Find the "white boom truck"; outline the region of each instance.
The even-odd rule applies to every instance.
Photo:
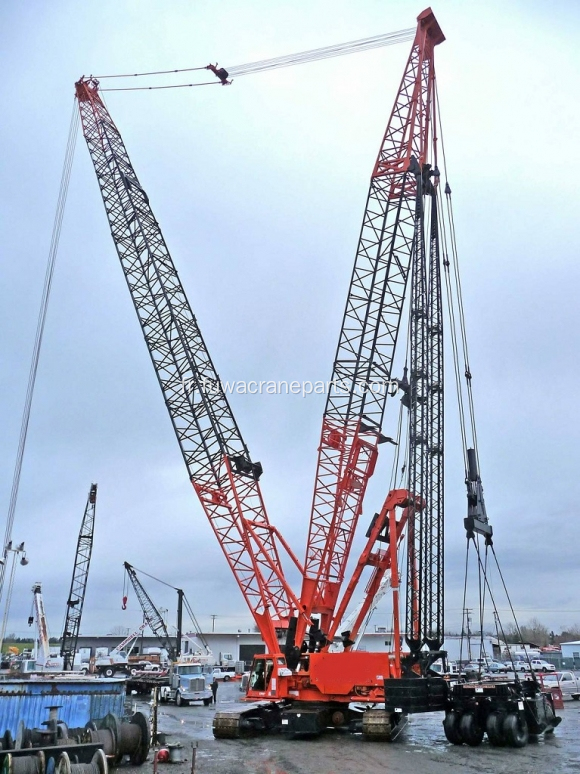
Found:
[[[146,627],[145,623],[140,626],[138,630],[132,633],[115,648],[111,652],[108,656],[99,657],[95,662],[95,671],[100,675],[107,677],[113,677],[116,672],[122,672],[127,675],[136,671],[136,667],[128,662],[128,658],[141,631]],[[128,645],[130,646],[128,653],[124,650]]]

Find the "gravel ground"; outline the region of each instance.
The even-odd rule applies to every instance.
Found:
[[[216,709],[199,705],[178,708],[173,705],[160,705],[158,719],[159,731],[166,733],[168,743],[182,743],[184,762],[180,764],[158,764],[159,774],[192,774],[192,744],[197,745],[195,774],[373,774],[381,772],[396,774],[470,774],[567,774],[580,772],[580,702],[566,701],[564,710],[558,712],[564,719],[553,735],[533,741],[522,749],[493,748],[485,741],[479,748],[456,747],[446,742],[442,728],[442,713],[412,716],[403,734],[393,743],[374,743],[363,740],[360,736],[343,733],[331,733],[312,740],[288,740],[279,736],[239,740],[213,740],[211,720]],[[219,687],[217,710],[226,710],[240,702],[239,683],[223,683]],[[153,756],[152,752],[147,762],[139,769],[123,768],[124,774],[153,774]],[[150,709],[148,703],[136,702],[136,708],[148,713]]]

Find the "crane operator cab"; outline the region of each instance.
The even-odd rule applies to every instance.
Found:
[[[254,658],[249,680],[249,691],[264,692],[269,689],[274,666],[274,662],[272,658],[262,656]]]

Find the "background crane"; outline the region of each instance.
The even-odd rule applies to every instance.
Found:
[[[97,495],[97,484],[91,484],[78,539],[72,578],[68,599],[60,653],[63,658],[63,670],[73,669],[79,633],[90,565],[94,536],[94,529]]]
[[[178,596],[178,613],[177,617],[178,621],[176,644],[174,645],[168,632],[166,624],[162,616],[138,578],[134,567],[125,561],[124,565],[127,575],[134,589],[145,619],[153,633],[159,640],[162,647],[166,649],[170,660],[173,661],[179,657],[181,650],[181,625],[182,617],[183,591],[177,588]]]
[[[145,614],[145,608],[143,604],[141,594],[148,598],[151,606],[157,610],[139,582],[136,573],[138,572],[176,591],[177,595],[177,609],[176,644],[174,656],[177,660],[181,654],[181,643],[184,636],[198,649],[202,647],[205,652],[204,656],[209,657],[213,656],[212,652],[183,589],[174,586],[148,573],[137,569],[125,561],[125,567],[128,576],[136,591],[144,613]],[[183,632],[183,610],[185,606],[194,627],[195,639]],[[159,618],[164,623],[162,616],[157,612],[155,619],[158,624]],[[127,598],[123,598],[123,609],[125,609]],[[164,634],[163,629],[159,628],[162,636]],[[139,590],[135,585],[135,580],[138,584]],[[147,621],[150,619],[145,615]]]

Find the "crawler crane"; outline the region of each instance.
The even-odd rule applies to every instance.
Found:
[[[97,484],[91,484],[78,539],[72,578],[67,604],[67,610],[61,644],[60,654],[63,658],[63,670],[73,669],[78,640],[91,559],[94,535],[94,525],[97,495]]]
[[[430,665],[443,654],[443,342],[439,224],[434,50],[445,38],[430,8],[420,13],[415,37],[373,171],[331,379],[346,388],[329,392],[322,422],[313,502],[305,560],[301,563],[267,515],[260,487],[263,468],[249,453],[145,192],[131,163],[120,134],[100,96],[98,80],[84,77],[75,84],[83,131],[95,169],[111,231],[135,309],[192,484],[263,638],[267,653],[255,657],[246,698],[253,702],[240,712],[215,713],[214,736],[235,737],[248,733],[280,731],[291,736],[317,734],[327,728],[346,728],[376,739],[389,739],[407,711],[443,710],[447,706],[444,681],[430,676]],[[374,472],[381,445],[390,440],[382,431],[388,384],[397,378],[393,366],[408,285],[410,366],[398,380],[408,412],[407,488],[391,490],[368,528],[366,544],[346,585],[346,571],[369,480]],[[388,653],[369,653],[352,648],[385,574],[389,572],[394,616],[393,650]],[[367,568],[371,571],[360,610],[349,632],[338,629]],[[400,566],[397,552],[405,533],[407,541],[405,623],[399,621]],[[282,567],[283,554],[298,568],[302,581],[300,592],[290,587]],[[384,699],[399,686],[396,705]],[[329,650],[336,638],[342,642],[342,651]]]
[[[181,630],[183,595],[183,591],[178,588],[178,624],[176,640],[174,645],[169,635],[165,621],[137,576],[135,568],[127,562],[124,562],[124,568],[142,609],[144,618],[153,633],[158,639],[162,648],[166,650],[170,661],[178,660],[181,650]]]

